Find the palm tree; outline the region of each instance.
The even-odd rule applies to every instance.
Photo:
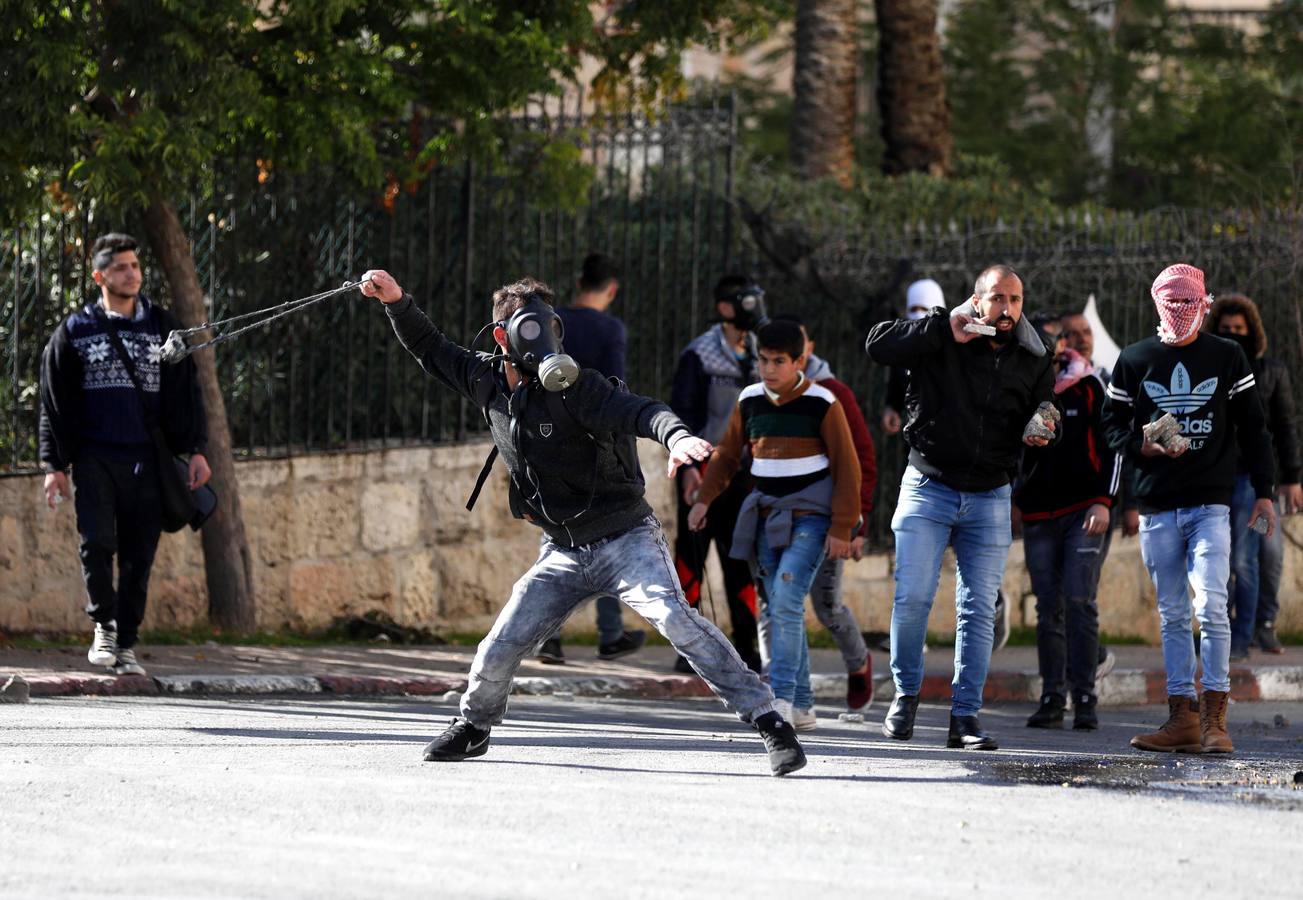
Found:
[[[883,168],[888,175],[917,171],[943,177],[949,172],[953,146],[945,90],[935,0],[874,0],[879,37],[878,96],[885,150]]]
[[[795,37],[794,102],[790,146],[793,166],[805,178],[834,177],[844,185],[849,185],[853,163],[853,142],[857,64],[856,0],[798,0]]]

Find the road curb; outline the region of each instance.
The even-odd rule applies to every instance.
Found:
[[[68,673],[25,676],[32,697],[83,696],[294,696],[315,695],[354,696],[437,696],[466,690],[466,679],[446,676],[415,677],[407,676],[276,674],[255,675],[197,674],[150,677]],[[712,696],[703,680],[690,675],[642,676],[557,675],[544,677],[518,677],[513,684],[513,694],[528,696],[554,695],[622,699],[674,699]],[[1234,701],[1303,702],[1303,665],[1231,669],[1231,696]],[[1099,684],[1100,706],[1160,704],[1166,701],[1166,676],[1162,670],[1118,669]],[[1040,697],[1041,679],[1035,671],[991,673],[984,694],[986,702],[1035,702]],[[845,697],[846,677],[841,675],[812,675],[812,686],[818,699],[835,701]],[[950,679],[939,675],[926,676],[919,694],[923,702],[949,702],[951,689]],[[881,675],[874,680],[876,699],[888,701],[895,691],[889,676]]]

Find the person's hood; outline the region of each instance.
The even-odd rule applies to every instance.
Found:
[[[1027,316],[1023,315],[1019,319],[1014,328],[1015,336],[1019,345],[1037,357],[1045,357],[1048,353],[1048,349],[1035,328],[1028,320]],[[962,313],[974,318],[980,317],[971,298],[950,311],[952,317]]]
[[[805,376],[813,382],[817,382],[833,378],[834,376],[830,366],[823,358],[811,353],[804,371]]]

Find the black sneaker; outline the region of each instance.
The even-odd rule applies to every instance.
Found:
[[[449,728],[424,747],[423,755],[424,761],[458,761],[484,755],[488,750],[490,730],[475,727],[465,719],[459,717],[453,719]]]
[[[1249,656],[1249,650],[1247,647],[1232,645],[1229,654],[1229,662],[1243,662],[1248,660]]]
[[[1075,695],[1073,704],[1074,712],[1073,729],[1087,731],[1097,730],[1099,726],[1097,712],[1097,696],[1083,692]]]
[[[642,630],[625,630],[614,643],[599,645],[598,659],[607,660],[613,660],[634,653],[643,647],[647,640],[646,632]]]
[[[786,721],[776,712],[769,712],[757,718],[754,723],[763,740],[770,762],[772,775],[781,776],[797,771],[806,765],[806,757],[792,725]]]
[[[1253,644],[1265,652],[1275,655],[1284,654],[1284,649],[1277,636],[1274,622],[1264,621],[1256,626]]]
[[[1059,728],[1063,726],[1065,715],[1066,701],[1063,695],[1059,694],[1048,693],[1042,696],[1039,708],[1027,719],[1026,726],[1034,728]]]
[[[554,637],[541,642],[536,652],[536,657],[541,663],[556,665],[565,665],[565,659],[561,639]]]

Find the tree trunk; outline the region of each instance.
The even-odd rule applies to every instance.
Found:
[[[257,624],[251,560],[242,516],[227,416],[212,349],[194,354],[200,388],[208,425],[207,457],[212,473],[212,482],[219,498],[218,508],[201,531],[209,599],[209,619],[213,625],[237,632],[251,632]],[[208,319],[189,241],[173,203],[155,195],[144,214],[145,230],[157,261],[162,267],[172,295],[172,310],[185,327],[195,327]]]
[[[853,146],[857,65],[857,45],[856,0],[799,0],[796,14],[794,88],[794,104],[790,145],[793,165],[802,177],[809,179],[831,176],[844,186],[850,186],[853,163]]]
[[[920,172],[943,177],[949,172],[953,147],[937,23],[936,3],[932,0],[875,0],[879,45],[879,72],[878,99],[882,121],[882,133],[886,146],[883,168],[887,175]]]

